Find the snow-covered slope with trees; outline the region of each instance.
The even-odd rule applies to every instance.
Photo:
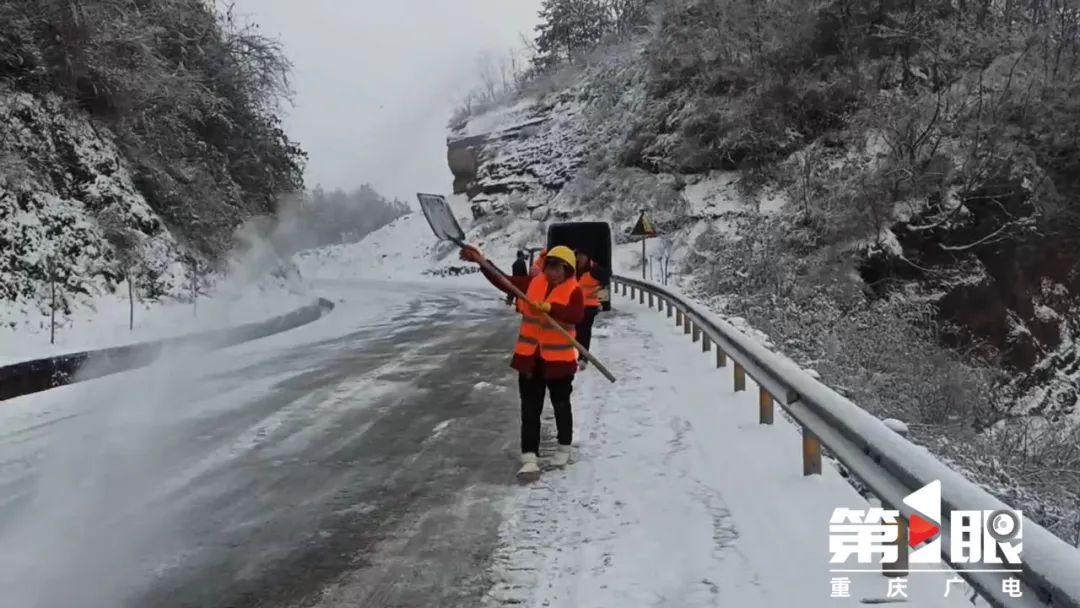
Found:
[[[110,308],[114,300],[129,297],[143,303],[189,297],[192,291],[203,292],[250,251],[252,243],[277,231],[280,223],[272,219],[292,193],[301,191],[304,154],[280,129],[279,105],[288,95],[288,63],[277,44],[221,6],[199,0],[173,0],[136,6],[125,0],[100,0],[93,2],[0,2],[0,209],[0,342],[9,345],[41,330],[40,316],[55,312],[61,325],[93,317],[95,308]]]
[[[56,95],[40,97],[0,87],[0,124],[4,125],[5,135],[0,141],[0,158],[4,169],[0,176],[0,300],[16,303],[7,310],[16,313],[48,307],[52,280],[59,284],[58,296],[65,311],[79,304],[80,296],[90,300],[124,279],[114,246],[125,242],[140,249],[136,268],[131,269],[144,291],[152,295],[172,292],[183,278],[179,243],[134,184],[129,164],[108,131],[94,126],[88,116],[70,111]],[[0,322],[18,322],[18,314]]]

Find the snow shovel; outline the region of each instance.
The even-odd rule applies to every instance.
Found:
[[[465,241],[465,235],[452,212],[444,196],[440,195],[418,193],[419,202],[426,218],[436,236],[441,240],[448,240],[463,248],[467,245]],[[548,325],[567,338],[584,357],[589,361],[612,383],[616,382],[615,376],[594,356],[589,352],[558,323],[545,313],[541,313]],[[520,299],[528,302],[528,297],[510,281],[487,258],[481,258],[479,264],[499,279],[503,286]]]

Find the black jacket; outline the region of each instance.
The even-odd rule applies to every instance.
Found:
[[[526,261],[523,259],[517,259],[512,266],[512,276],[528,276],[528,267]]]

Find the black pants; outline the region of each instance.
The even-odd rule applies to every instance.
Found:
[[[542,369],[537,368],[532,375],[519,374],[519,388],[521,399],[521,453],[539,453],[541,421],[545,398],[545,390],[549,393],[554,411],[557,429],[557,437],[559,445],[570,445],[572,441],[572,429],[573,421],[570,397],[572,392],[573,376],[551,380],[544,379]]]
[[[587,350],[591,350],[591,340],[593,323],[599,311],[599,307],[586,307],[583,320],[576,326],[576,338],[581,345]]]

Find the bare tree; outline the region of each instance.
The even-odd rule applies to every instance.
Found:
[[[98,217],[98,222],[102,229],[106,240],[113,249],[115,259],[127,285],[129,298],[129,330],[133,330],[134,322],[134,302],[135,298],[134,277],[136,269],[142,258],[142,234],[126,226],[119,212],[115,208],[111,208]]]

